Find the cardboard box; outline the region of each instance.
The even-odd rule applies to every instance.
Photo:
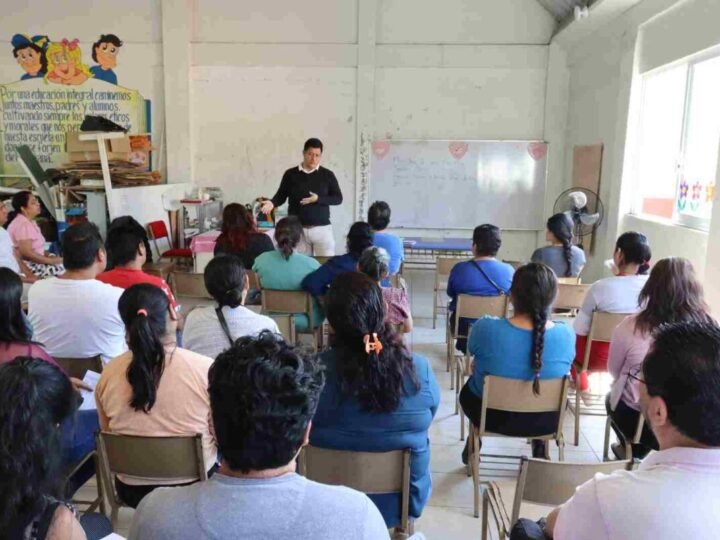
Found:
[[[67,150],[71,162],[96,161],[100,160],[98,145],[96,140],[83,141],[79,139],[80,132],[69,132],[66,134],[67,140]],[[119,138],[104,141],[109,160],[129,160],[131,149],[129,135]]]

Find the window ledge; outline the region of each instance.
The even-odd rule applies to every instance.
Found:
[[[682,229],[707,236],[708,234],[707,230],[689,226],[664,218],[646,214],[641,214],[629,213],[625,215],[625,219],[631,219],[655,224],[667,227]]]

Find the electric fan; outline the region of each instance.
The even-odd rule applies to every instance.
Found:
[[[570,217],[573,223],[573,235],[578,246],[584,249],[582,241],[582,237],[590,235],[598,228],[602,221],[604,216],[604,206],[601,200],[595,192],[585,188],[571,188],[561,193],[559,197],[555,201],[553,213],[564,213]]]

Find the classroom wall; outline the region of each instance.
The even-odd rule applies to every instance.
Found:
[[[193,3],[190,81],[190,120],[192,136],[192,175],[200,185],[221,185],[229,199],[247,201],[259,195],[273,195],[284,169],[299,162],[302,143],[309,136],[319,136],[326,144],[324,163],[337,173],[346,201],[332,212],[337,242],[341,242],[349,224],[357,218],[358,154],[373,138],[498,139],[550,139],[552,180],[548,192],[556,192],[563,179],[555,172],[561,158],[564,122],[547,119],[546,111],[564,91],[562,75],[552,79],[557,88],[547,105],[548,68],[552,65],[564,66],[560,52],[551,54],[548,46],[556,21],[534,0],[417,2],[410,0],[310,0],[301,4],[288,0],[259,4],[245,0],[229,4],[218,0]],[[507,233],[505,258],[528,257],[539,241],[537,232]],[[444,231],[414,230],[404,233],[439,237]]]
[[[703,232],[629,215],[633,182],[631,165],[634,121],[638,99],[638,72],[641,66],[648,67],[677,60],[713,43],[720,43],[720,31],[704,20],[717,20],[720,3],[709,0],[696,0],[681,2],[669,0],[643,0],[587,36],[574,29],[566,33],[560,32],[554,39],[567,53],[570,84],[565,151],[565,177],[570,181],[572,173],[572,148],[576,145],[604,143],[600,195],[606,206],[606,217],[598,232],[595,254],[591,257],[584,273],[585,281],[593,281],[608,274],[602,263],[612,254],[616,235],[627,230],[636,230],[648,235],[656,259],[672,255],[689,258],[702,275],[705,269],[708,234]]]
[[[91,46],[101,34],[115,33],[124,43],[118,57],[118,66],[115,70],[120,85],[140,92],[145,99],[150,99],[152,103],[153,142],[157,145],[161,144],[165,110],[163,78],[161,14],[161,0],[126,0],[121,3],[105,1],[77,0],[70,2],[49,2],[45,0],[27,0],[13,6],[9,13],[6,9],[0,19],[0,41],[4,48],[0,58],[0,83],[17,81],[22,73],[13,56],[10,42],[13,34],[47,35],[53,40],[79,38],[85,64],[92,65]],[[164,159],[158,159],[159,164],[164,163]]]

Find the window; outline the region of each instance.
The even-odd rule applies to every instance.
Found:
[[[664,218],[686,226],[708,230],[715,190],[720,133],[720,55],[712,58],[685,63],[645,75],[642,82],[642,94],[636,159],[637,191],[634,213]]]

